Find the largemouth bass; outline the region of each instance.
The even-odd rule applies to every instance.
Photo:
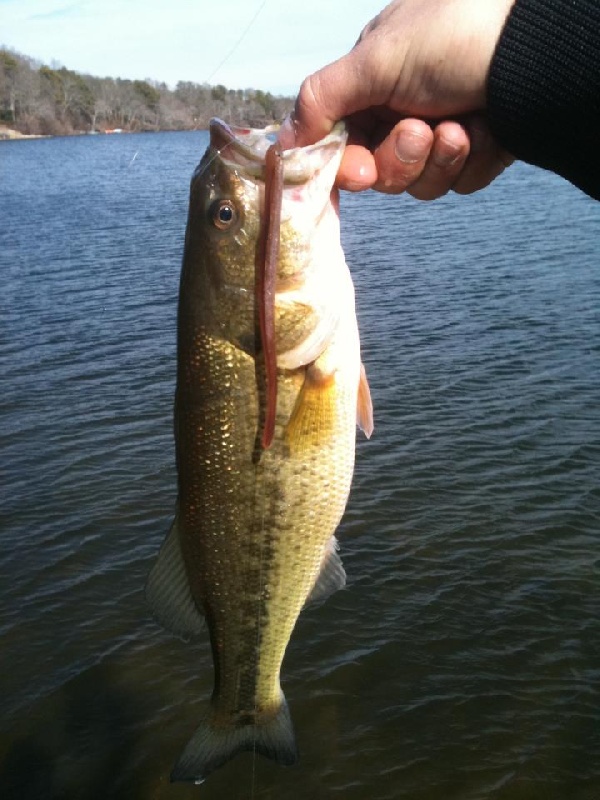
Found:
[[[314,146],[279,151],[279,193],[268,192],[280,213],[272,303],[274,373],[268,376],[266,332],[258,322],[266,288],[260,279],[265,249],[262,237],[272,209],[265,207],[265,163],[272,148],[271,130],[235,129],[213,119],[209,147],[192,178],[179,299],[177,384],[175,403],[175,431],[178,478],[178,504],[174,523],[147,582],[147,596],[157,619],[169,629],[189,639],[207,625],[214,659],[215,680],[210,709],[173,770],[172,779],[198,782],[240,750],[253,750],[288,765],[298,757],[289,711],[280,686],[280,667],[295,624],[306,601],[323,598],[344,585],[345,577],[334,534],[344,511],[353,474],[356,422],[369,436],[372,430],[372,406],[361,359],[352,280],[341,248],[336,193],[331,191],[347,138],[342,125]],[[268,447],[263,435],[268,414],[273,414]]]

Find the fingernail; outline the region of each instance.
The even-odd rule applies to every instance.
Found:
[[[408,131],[400,131],[396,137],[395,152],[398,159],[402,162],[408,164],[413,164],[423,159],[427,156],[429,148],[429,143],[427,139],[421,135]]]
[[[294,121],[289,113],[285,118],[280,127],[277,136],[277,138],[283,149],[291,149],[295,143],[295,130]]]
[[[462,148],[457,146],[450,142],[443,140],[444,148],[443,152],[438,152],[434,149],[432,159],[435,165],[442,168],[450,167],[456,163],[460,157],[462,152]]]

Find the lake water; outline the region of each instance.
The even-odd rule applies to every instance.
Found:
[[[175,371],[175,318],[189,178],[207,143],[205,132],[55,139],[0,143],[1,396],[0,451],[0,798],[30,800],[185,798],[287,800],[598,800],[600,793],[600,206],[559,178],[519,164],[487,191],[470,198],[448,197],[430,204],[372,193],[342,197],[343,242],[355,281],[365,362],[375,403],[375,432],[371,442],[359,441],[354,486],[339,533],[349,586],[299,620],[284,663],[283,684],[294,720],[302,760],[290,769],[244,753],[212,775],[202,787],[168,784],[169,770],[204,712],[213,685],[209,641],[191,647],[164,632],[152,620],[143,598],[144,579],[170,523],[176,497],[171,421]]]

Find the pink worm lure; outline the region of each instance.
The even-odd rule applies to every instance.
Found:
[[[275,291],[280,241],[281,208],[283,192],[284,176],[283,152],[280,144],[276,142],[268,148],[265,157],[265,184],[263,224],[261,242],[258,252],[258,260],[256,278],[256,287],[261,343],[265,366],[266,406],[261,441],[261,446],[264,450],[269,448],[273,440],[275,424],[277,399],[277,366],[275,332]]]

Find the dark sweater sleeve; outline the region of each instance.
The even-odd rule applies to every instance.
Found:
[[[492,64],[488,81],[488,118],[491,129],[498,141],[517,158],[553,171],[566,178],[591,196],[600,199],[600,0],[517,0],[510,14],[498,44]]]

